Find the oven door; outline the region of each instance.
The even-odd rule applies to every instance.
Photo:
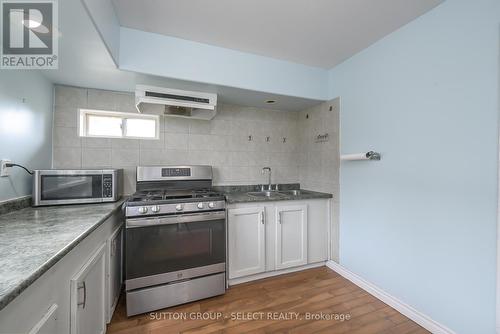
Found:
[[[226,218],[225,211],[210,212],[148,218],[128,219],[126,223],[126,262],[125,267],[127,291],[143,287],[161,284],[224,272],[226,259]]]
[[[52,171],[35,171],[34,180],[36,180],[34,187],[34,205],[47,205],[68,204],[91,203],[102,202],[103,194],[103,175],[102,171],[90,170],[56,170]]]

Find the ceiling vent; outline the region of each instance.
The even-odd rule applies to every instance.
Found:
[[[216,114],[217,98],[216,94],[180,90],[142,85],[136,85],[135,103],[137,110],[141,113],[198,119],[207,120],[211,120]]]

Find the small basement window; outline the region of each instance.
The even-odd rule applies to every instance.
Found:
[[[138,114],[98,110],[80,109],[79,113],[79,133],[81,137],[125,138],[146,139],[159,139],[160,115],[152,115]]]

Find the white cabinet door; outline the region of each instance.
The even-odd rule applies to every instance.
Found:
[[[307,205],[294,205],[292,206],[276,206],[276,269],[281,269],[303,265],[307,264]]]
[[[308,209],[308,263],[316,263],[328,260],[329,225],[330,217],[330,201],[325,199],[316,199],[307,201]]]
[[[265,212],[264,207],[252,207],[248,208],[228,209],[228,239],[229,279],[265,272]]]
[[[112,316],[117,304],[121,289],[123,280],[122,273],[123,253],[122,249],[123,241],[123,229],[120,225],[107,240],[107,272],[106,276],[107,294],[107,303],[106,307],[107,315],[107,324],[111,321]]]
[[[80,270],[71,280],[71,302],[70,306],[71,310],[70,324],[71,330],[71,334],[98,334],[105,333],[106,329],[106,293],[105,282],[106,273],[105,248],[106,244],[104,242],[83,266]]]
[[[57,332],[57,320],[58,314],[57,316],[58,304],[52,304],[44,315],[32,329],[27,334],[53,334]]]

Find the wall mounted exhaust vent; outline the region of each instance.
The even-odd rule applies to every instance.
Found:
[[[141,113],[180,117],[206,120],[210,120],[216,115],[217,95],[208,93],[187,91],[142,85],[136,85],[135,103],[137,110]]]

